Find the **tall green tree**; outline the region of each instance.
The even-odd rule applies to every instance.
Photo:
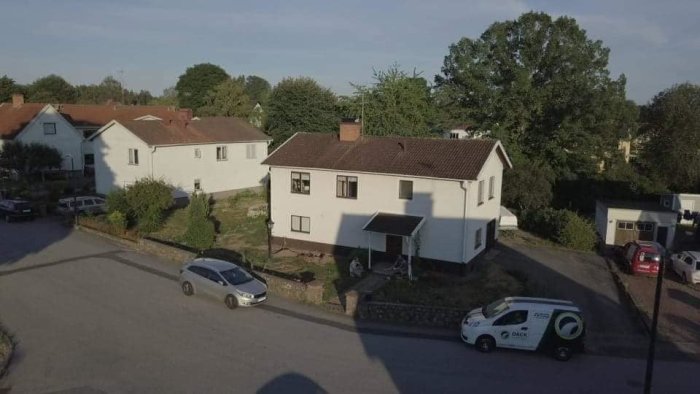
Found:
[[[351,108],[357,117],[364,114],[364,133],[371,135],[407,135],[412,136],[428,134],[436,118],[436,111],[432,100],[430,88],[427,81],[414,71],[412,75],[402,71],[396,64],[391,66],[385,71],[374,71],[375,83],[368,87],[353,85],[356,89]]]
[[[255,75],[250,75],[245,77],[245,93],[250,99],[252,105],[259,103],[262,105],[266,104],[268,98],[271,92],[271,86],[269,82],[263,78]]]
[[[649,141],[644,144],[641,157],[642,165],[656,177],[663,180],[670,189],[677,192],[700,192],[700,85],[684,83],[665,90],[656,95],[642,113],[642,133]]]
[[[46,169],[60,168],[63,160],[60,151],[53,147],[43,144],[35,142],[25,144],[20,141],[6,141],[0,149],[0,167],[15,170],[21,175],[30,175],[38,173]]]
[[[16,84],[14,80],[6,75],[3,75],[0,79],[0,103],[4,102],[8,102],[11,100],[12,94],[20,92],[20,86]]]
[[[77,86],[78,98],[78,103],[83,104],[103,104],[110,101],[115,102],[122,102],[125,93],[121,83],[112,76],[107,76],[102,80],[100,84],[82,85]]]
[[[199,114],[203,116],[228,116],[246,118],[250,115],[252,108],[250,98],[244,93],[244,86],[242,78],[233,79],[228,78],[208,92],[204,101],[205,105],[199,108]]]
[[[195,115],[199,115],[199,109],[205,105],[205,98],[208,92],[221,83],[230,78],[224,69],[219,66],[208,63],[203,63],[187,68],[185,72],[179,78],[175,88],[177,92],[179,105],[184,108],[188,108],[192,109]]]
[[[284,141],[296,132],[333,132],[338,130],[339,124],[339,118],[336,112],[336,97],[330,90],[319,85],[315,80],[305,77],[285,78],[274,87],[271,93],[267,107],[267,127],[273,137],[276,146]]]
[[[503,140],[509,151],[521,151],[529,157],[538,157],[551,164],[558,176],[571,176],[582,173],[590,175],[596,171],[596,162],[612,150],[617,149],[617,140],[627,135],[630,124],[629,107],[625,98],[625,77],[611,78],[607,69],[609,51],[601,42],[589,39],[573,18],[565,17],[553,19],[548,14],[531,12],[521,15],[517,20],[493,23],[478,39],[464,38],[450,46],[449,54],[445,57],[441,75],[435,76],[442,103],[451,107],[454,116],[475,120],[480,127],[492,130],[495,136]]]
[[[73,86],[60,76],[53,74],[38,79],[28,86],[28,102],[51,103],[75,103],[78,96],[77,91]]]

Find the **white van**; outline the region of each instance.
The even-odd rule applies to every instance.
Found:
[[[80,213],[102,213],[106,211],[105,202],[104,198],[93,196],[80,196],[76,197],[68,197],[59,199],[56,210],[62,214],[73,214],[74,210],[74,200],[77,204],[77,211]]]
[[[585,325],[580,309],[570,301],[540,298],[520,297],[507,297],[480,308],[472,310],[463,320],[461,326],[461,337],[463,341],[476,347],[480,352],[490,352],[495,347],[543,351],[553,354],[556,359],[563,361],[568,360],[574,351],[579,352],[583,351],[583,341],[585,334]]]

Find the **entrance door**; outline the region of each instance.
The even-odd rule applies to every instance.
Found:
[[[660,243],[662,246],[666,247],[667,243],[668,231],[668,227],[659,226],[657,229],[656,242]]]
[[[402,247],[403,241],[401,236],[389,235],[388,233],[386,236],[386,248],[385,248],[387,255],[393,258],[394,257],[402,253]]]
[[[487,223],[487,227],[486,244],[485,249],[489,249],[494,246],[495,242],[496,232],[496,221],[495,219]]]

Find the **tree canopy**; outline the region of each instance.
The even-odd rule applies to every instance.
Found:
[[[369,87],[354,85],[356,91],[350,102],[350,108],[355,116],[361,116],[364,112],[364,133],[370,135],[401,135],[418,136],[428,134],[434,124],[436,112],[432,100],[430,88],[427,81],[414,71],[411,75],[399,69],[398,65],[392,65],[385,71],[374,71],[375,83]]]
[[[663,180],[667,187],[678,192],[700,192],[700,86],[688,83],[684,83],[670,88],[657,94],[643,111],[642,120],[642,134],[648,141],[643,149],[641,158],[642,164],[647,170],[659,179]]]
[[[8,169],[15,170],[22,175],[29,175],[37,173],[45,169],[60,168],[63,160],[61,153],[57,149],[47,145],[34,142],[27,144],[17,141],[6,141],[0,149],[0,167]]]
[[[12,94],[20,92],[21,88],[20,86],[16,84],[14,80],[6,75],[3,75],[0,79],[0,103],[4,102],[8,102],[11,100]]]
[[[208,63],[204,63],[195,65],[186,69],[185,73],[180,76],[175,87],[179,104],[182,108],[188,108],[192,109],[195,115],[199,115],[199,109],[205,105],[205,98],[208,92],[221,83],[230,78],[226,71],[219,66]]]
[[[268,99],[271,92],[271,86],[269,82],[263,78],[255,75],[250,75],[245,78],[245,93],[250,99],[252,105],[259,103],[262,105],[266,103]]]
[[[510,152],[521,151],[529,157],[538,157],[549,163],[559,176],[571,176],[578,173],[594,174],[598,160],[617,147],[617,140],[634,128],[634,117],[625,98],[625,76],[611,80],[607,67],[609,50],[599,41],[590,40],[574,19],[567,17],[552,19],[548,14],[531,12],[521,15],[517,20],[493,23],[478,39],[464,38],[450,46],[449,54],[445,57],[441,75],[435,76],[442,104],[452,107],[452,114],[476,121],[482,128],[491,129],[496,137],[501,138]]]
[[[267,107],[267,128],[271,132],[275,144],[279,144],[296,132],[333,132],[338,130],[339,124],[339,118],[336,112],[336,97],[330,90],[319,85],[315,80],[305,77],[285,78],[274,87],[271,93]]]
[[[77,91],[73,86],[60,76],[53,74],[38,79],[29,85],[27,91],[28,95],[27,102],[50,103],[75,103],[78,96]]]
[[[244,92],[243,78],[235,78],[237,79],[228,78],[208,92],[205,97],[204,104],[199,110],[200,115],[205,116],[229,116],[246,118],[250,115],[252,108],[249,97]]]

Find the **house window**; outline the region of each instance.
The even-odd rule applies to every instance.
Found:
[[[197,191],[201,191],[201,180],[199,179],[195,179],[194,182],[194,190]]]
[[[310,173],[295,172],[291,172],[291,193],[300,194],[310,194]]]
[[[412,181],[404,180],[400,180],[399,183],[399,197],[400,199],[404,199],[411,200],[413,197],[413,183]]]
[[[353,176],[337,176],[337,197],[344,198],[357,199],[358,183],[358,178]]]
[[[451,132],[449,138],[452,139],[459,139],[459,134],[455,132]]]
[[[482,229],[477,229],[475,235],[475,249],[477,249],[481,247],[482,243]]]
[[[310,217],[297,216],[293,215],[291,217],[291,231],[295,232],[310,233]]]
[[[94,154],[85,154],[84,157],[84,164],[87,165],[94,165]]]
[[[201,150],[199,148],[195,148],[194,151],[194,157],[197,158],[201,158]]]
[[[129,165],[137,165],[139,164],[138,149],[129,149]]]
[[[246,158],[249,159],[254,159],[257,157],[256,152],[256,145],[254,144],[247,144],[246,147]]]
[[[45,136],[46,135],[55,135],[56,133],[56,123],[43,123],[43,128]]]
[[[495,196],[495,176],[491,176],[489,179],[489,200],[493,199]]]
[[[217,161],[223,161],[227,160],[227,147],[225,146],[217,146],[216,150],[217,152]]]
[[[478,205],[482,205],[484,202],[484,182],[482,179],[478,184]]]

